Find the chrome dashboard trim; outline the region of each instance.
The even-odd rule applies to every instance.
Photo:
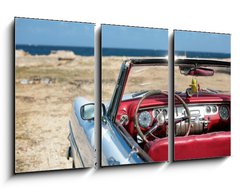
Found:
[[[229,102],[218,102],[214,103],[212,102],[209,102],[205,103],[187,104],[189,106],[197,106],[205,104],[208,105],[227,105],[231,103]],[[139,111],[148,110],[154,109],[157,108],[164,108],[168,109],[168,106],[166,105],[161,105],[163,106],[155,107],[157,106],[146,107],[140,108]],[[174,107],[179,107],[183,105],[180,104],[176,104],[178,105],[174,105]]]

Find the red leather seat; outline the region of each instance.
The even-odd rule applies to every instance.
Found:
[[[184,137],[175,137],[174,146],[174,160],[184,160],[191,159],[210,158],[216,157],[231,156],[230,144],[231,132],[216,132],[212,133],[198,135],[192,135]],[[151,158],[155,161],[161,162],[162,161],[166,161],[168,156],[168,138],[158,139],[154,141],[148,143],[148,153]]]
[[[151,157],[153,161],[160,162],[168,161],[168,138],[164,138],[162,139],[156,139],[153,141],[149,141],[151,142],[147,143],[146,148],[145,150],[147,151],[149,156]]]
[[[177,137],[175,138],[175,142],[174,159],[177,160],[197,159],[204,158],[210,158],[217,157],[230,156],[231,154],[230,146],[231,146],[230,140],[231,136],[231,132],[213,132],[215,133],[211,133],[199,135],[193,135],[185,137]]]

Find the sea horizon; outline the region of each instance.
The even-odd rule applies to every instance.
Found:
[[[41,45],[35,45],[17,44],[15,48],[17,49],[15,50],[22,50],[32,55],[48,55],[54,51],[72,51],[74,54],[82,56],[94,56],[94,47],[86,47],[80,46],[82,47],[74,46],[63,46]],[[166,57],[168,54],[168,50],[145,49],[141,49],[121,48],[102,48],[102,56],[120,56],[151,57]],[[175,51],[175,56],[182,56],[192,58],[214,58],[225,59],[230,58],[231,54],[229,53],[208,52],[186,51]]]

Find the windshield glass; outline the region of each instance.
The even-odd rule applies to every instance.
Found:
[[[230,68],[224,67],[214,67],[210,66],[208,67],[214,70],[214,75],[212,76],[186,76],[180,73],[179,67],[175,65],[175,91],[178,92],[185,92],[187,88],[189,88],[191,83],[193,79],[196,79],[201,91],[208,91],[208,93],[215,93],[217,92],[230,93]]]
[[[124,93],[123,100],[132,98],[136,97],[140,97],[148,91],[155,90],[167,91],[168,89],[168,67],[166,66],[152,66],[148,65],[150,66],[133,66],[130,71],[125,88]]]

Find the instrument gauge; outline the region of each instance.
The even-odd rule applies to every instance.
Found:
[[[138,121],[140,126],[143,128],[147,128],[151,125],[152,121],[152,117],[151,115],[148,111],[144,111],[140,113],[138,117]]]
[[[165,109],[161,112],[163,112],[164,117],[166,117],[168,113],[166,109]]]
[[[220,118],[224,120],[228,120],[229,116],[230,116],[228,107],[224,105],[222,105],[221,107],[220,105],[219,112]]]
[[[155,109],[152,111],[152,115],[155,119],[160,112],[160,109]]]
[[[206,106],[206,111],[207,113],[211,113],[211,107],[210,106]]]
[[[217,112],[217,106],[215,105],[213,106],[212,107],[212,112],[215,113]]]

